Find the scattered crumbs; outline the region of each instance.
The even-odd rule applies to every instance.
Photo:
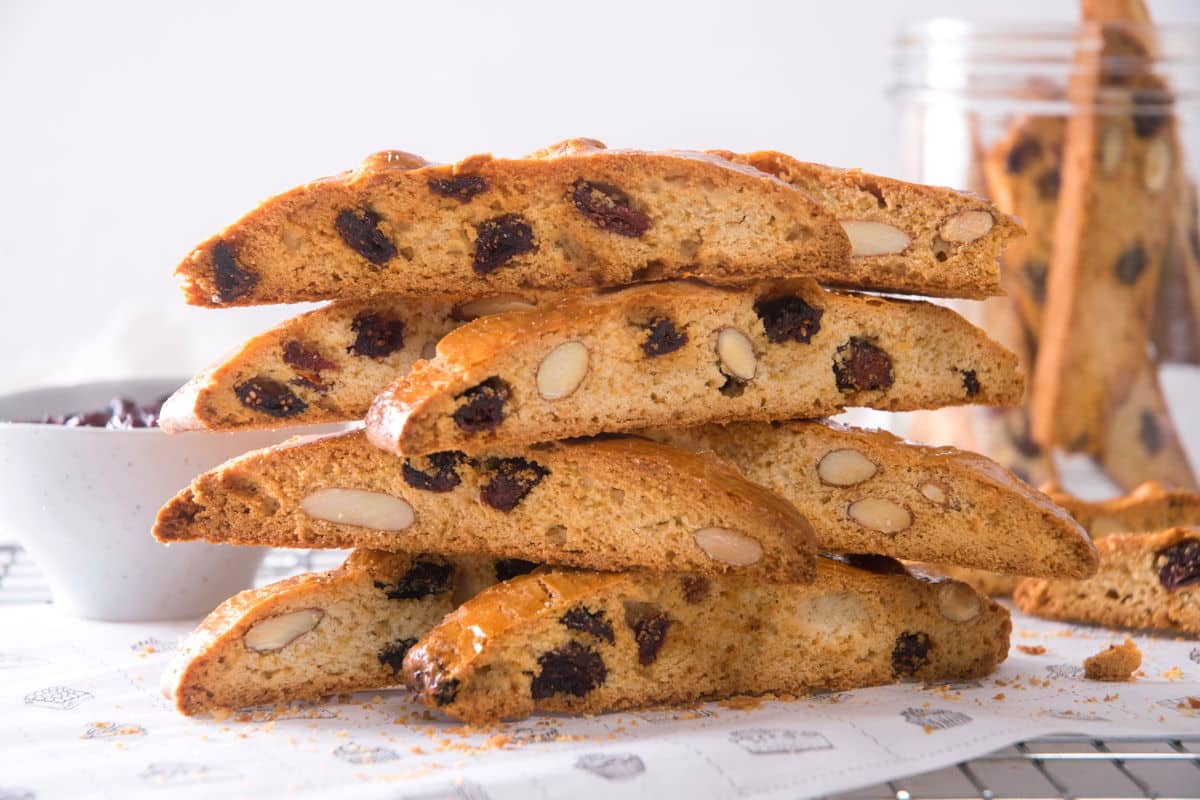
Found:
[[[923,732],[927,735],[932,734],[935,730],[932,726],[926,725],[923,728]]]
[[[116,741],[114,744],[115,748],[121,750],[127,749],[127,744],[121,741]]]
[[[1112,694],[1110,695],[1106,695],[1102,698],[1104,702],[1112,702],[1119,699],[1119,694]]]
[[[922,707],[927,709],[931,707],[931,703],[929,701],[925,701],[927,702],[923,703]]]
[[[379,704],[383,702],[382,696],[377,694],[372,697],[370,703],[373,704]]]
[[[1006,699],[1005,693],[1001,692],[993,696],[992,699],[998,701],[1002,701]]]
[[[344,729],[339,729],[341,730],[336,731],[335,736],[339,738],[347,738],[349,735],[348,731]]]
[[[720,706],[734,710],[754,710],[762,707],[764,703],[764,698],[744,695],[739,695],[719,702]],[[686,720],[692,720],[702,718],[703,714],[697,710],[691,710],[680,714],[677,719]]]
[[[276,721],[272,720],[265,723],[262,729],[265,732],[272,732],[275,726],[275,722]]]
[[[1176,707],[1182,710],[1200,710],[1200,697],[1187,696]]]
[[[315,730],[319,728],[319,726],[317,722],[311,722],[308,727]]]
[[[1009,684],[1007,682],[1001,679],[994,680],[994,685],[998,687],[1005,687]]]
[[[229,709],[217,709],[212,712],[214,719],[218,722],[222,722],[228,719],[232,713]]]
[[[495,734],[487,739],[483,744],[484,749],[495,749],[502,748],[514,742],[508,735],[502,734]]]
[[[248,733],[242,732],[237,733],[238,738],[244,739],[248,739],[249,737]]]
[[[1041,636],[1039,632],[1025,630],[1015,632],[1017,637],[1024,638],[1037,638]]]
[[[1046,648],[1041,645],[1016,645],[1017,649],[1021,652],[1030,655],[1040,655],[1045,654]]]
[[[424,750],[420,746],[414,745],[410,747],[410,753],[417,755],[424,755]]]
[[[1177,666],[1169,669],[1162,673],[1162,677],[1168,680],[1174,681],[1177,680],[1182,680],[1184,676],[1182,669]]]

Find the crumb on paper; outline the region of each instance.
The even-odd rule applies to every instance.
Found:
[[[1163,672],[1162,677],[1168,680],[1174,681],[1177,680],[1181,680],[1185,677],[1183,671],[1180,667],[1176,666]]]
[[[1097,681],[1129,681],[1141,665],[1142,653],[1131,638],[1126,638],[1121,645],[1112,645],[1099,653],[1085,659],[1083,663],[1085,679]]]
[[[1112,694],[1110,695],[1106,695],[1102,698],[1104,702],[1112,702],[1119,699],[1120,694]]]
[[[720,701],[719,705],[725,708],[736,710],[754,710],[760,708],[764,703],[765,698],[745,695],[740,695]],[[682,719],[700,719],[703,715],[698,711],[691,711],[688,715],[679,717]]]
[[[1200,697],[1189,696],[1184,698],[1177,704],[1177,708],[1184,710],[1200,710]]]
[[[993,696],[992,699],[998,701],[1002,701],[1006,699],[1005,693],[1001,692]]]
[[[1041,655],[1046,653],[1046,648],[1041,645],[1016,645],[1016,648],[1021,652],[1028,655]]]

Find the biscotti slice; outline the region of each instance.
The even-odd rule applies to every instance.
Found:
[[[1096,572],[1096,551],[1083,528],[1045,495],[1013,477],[1011,473],[983,456],[947,447],[935,448],[908,443],[885,431],[856,429],[827,421],[798,421],[782,423],[740,423],[648,432],[651,437],[685,449],[710,450],[737,466],[745,476],[793,503],[812,523],[819,551],[881,554],[908,560],[949,563],[1023,575],[1086,577]]]
[[[1140,371],[1110,409],[1106,427],[1106,435],[1099,458],[1101,466],[1117,485],[1128,491],[1148,479],[1183,488],[1197,488],[1196,479],[1187,455],[1172,419],[1159,381],[1157,365],[1146,358],[1138,367]]]
[[[1189,179],[1181,164],[1176,175],[1176,201],[1173,214],[1170,244],[1163,262],[1154,313],[1152,333],[1158,359],[1163,362],[1194,364],[1200,363],[1200,226],[1197,205],[1196,188]]]
[[[900,410],[970,403],[1013,404],[1021,397],[1022,377],[1015,357],[949,309],[928,303],[830,292],[807,280],[790,280],[731,289],[686,282],[646,284],[586,297],[574,297],[530,311],[487,316],[457,329],[440,341],[436,359],[419,363],[375,399],[367,418],[368,437],[378,446],[409,456],[453,448],[471,453],[497,443],[521,443],[650,427],[672,427],[747,419],[768,420],[832,415],[851,405]]]
[[[246,342],[233,353],[194,378],[169,398],[162,408],[159,425],[169,433],[200,429],[229,430],[361,420],[375,395],[399,374],[406,373],[417,359],[432,356],[437,341],[456,326],[486,314],[534,307],[546,298],[545,293],[527,291],[467,299],[443,297],[417,298],[385,293],[363,300],[338,301],[288,320]]]
[[[489,584],[531,570],[536,565],[396,554],[355,550],[341,567],[324,573],[306,573],[236,595],[221,605],[183,642],[163,676],[162,693],[184,714],[236,709],[252,705],[317,699],[328,694],[386,688],[403,683],[399,672],[406,650],[461,602]]]
[[[1101,558],[1097,576],[1085,581],[1027,578],[1016,589],[1013,600],[1022,612],[1046,618],[1096,623],[1109,626],[1157,629],[1200,635],[1200,528],[1174,528],[1163,532],[1114,534],[1096,541]]]
[[[843,279],[826,279],[826,283],[850,286],[887,286],[927,295],[977,299],[1001,293],[997,258],[1008,242],[1021,234],[1021,225],[982,197],[941,187],[914,184],[853,169],[842,169],[798,160],[780,152],[766,151],[739,155],[720,151],[723,156],[779,177],[818,200],[838,218],[851,242],[850,266]]]
[[[890,558],[866,559],[878,572],[821,558],[813,585],[769,584],[731,576],[710,579],[672,575],[546,571],[489,588],[459,608],[409,650],[402,670],[421,701],[459,719],[478,724],[525,716],[536,711],[591,713],[755,694],[842,690],[912,679],[931,681],[982,678],[1006,657],[1011,624],[1008,611],[958,582],[918,579]]]
[[[745,478],[734,468],[710,454],[697,454],[634,437],[558,442],[526,448],[492,449],[473,458],[449,450],[421,458],[402,459],[371,446],[360,430],[272,447],[244,455],[200,476],[159,512],[153,534],[163,542],[190,540],[282,547],[363,548],[414,553],[469,554],[602,569],[641,569],[712,574],[728,572],[751,574],[762,580],[802,581],[812,577],[814,546],[809,523],[793,506]]]
[[[452,165],[434,165],[409,154],[391,151],[371,156],[356,170],[313,182],[271,199],[193,251],[176,270],[187,301],[193,305],[223,306],[365,297],[380,292],[471,295],[536,288],[618,285],[645,278],[693,275],[732,281],[803,273],[826,279],[841,276],[851,246],[837,220],[814,200],[771,175],[700,152],[611,150],[592,140],[572,140],[517,160],[478,155]]]

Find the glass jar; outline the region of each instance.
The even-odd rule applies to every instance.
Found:
[[[1009,296],[956,306],[1022,357],[1027,378],[1025,406],[1013,410],[955,409],[914,415],[908,435],[939,444],[953,444],[989,454],[1034,484],[1057,480],[1064,465],[1091,464],[1112,483],[1091,494],[1133,488],[1145,480],[1196,487],[1187,452],[1200,453],[1200,369],[1200,249],[1194,180],[1200,169],[1200,28],[1187,26],[1038,24],[984,25],[943,19],[910,24],[896,38],[893,97],[899,178],[975,191],[1022,220],[1028,235],[1010,245],[1001,261],[1002,284]]]

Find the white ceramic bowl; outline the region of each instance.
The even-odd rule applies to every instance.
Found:
[[[202,616],[228,597],[249,586],[266,549],[222,546],[199,543],[178,543],[167,547],[154,540],[150,532],[158,508],[201,472],[248,450],[273,444],[288,438],[294,431],[166,434],[157,429],[115,430],[0,421],[0,540],[15,540],[26,548],[48,581],[54,601],[78,617],[116,621],[178,619]],[[179,379],[146,379],[41,389],[0,397],[0,420],[26,420],[105,408],[113,396],[127,396],[144,405],[182,385]]]

